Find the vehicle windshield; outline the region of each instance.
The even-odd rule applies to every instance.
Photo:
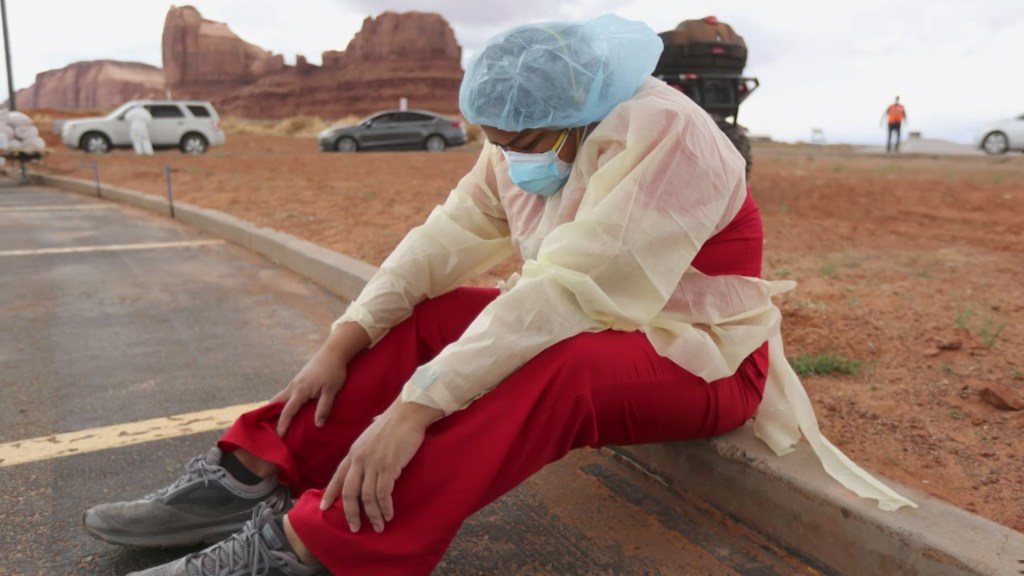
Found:
[[[129,109],[136,105],[136,102],[132,101],[123,104],[104,117],[107,119],[117,119],[124,115]]]

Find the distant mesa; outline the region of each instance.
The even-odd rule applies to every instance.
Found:
[[[316,66],[300,61],[297,65],[247,84],[218,101],[219,106],[230,113],[245,117],[276,118],[305,114],[332,117],[366,114],[384,107],[396,107],[401,97],[407,98],[410,106],[452,114],[458,113],[458,90],[463,74],[461,66],[461,50],[449,25],[439,14],[415,12],[385,12],[374,18],[367,18],[344,51],[327,51],[322,54],[322,66]]]
[[[165,85],[173,94],[185,97],[193,97],[190,93],[201,92],[195,96],[208,98],[218,96],[217,92],[224,92],[285,70],[283,56],[273,54],[241,39],[223,23],[203,19],[198,10],[190,6],[171,8],[166,16],[162,37],[162,55]]]
[[[138,98],[159,97],[164,94],[164,73],[160,68],[142,63],[107,60],[76,62],[64,68],[47,71],[37,74],[35,83],[28,88],[16,91],[16,101],[19,109],[43,108],[69,110],[108,110],[127,100]]]
[[[387,12],[366,19],[344,51],[326,50],[318,67],[299,55],[294,66],[286,65],[282,55],[274,54],[238,37],[226,24],[204,19],[193,6],[172,7],[166,16],[162,39],[163,69],[143,64],[108,60],[78,63],[38,74],[34,85],[17,93],[19,109],[108,110],[131,98],[164,97],[211,99],[222,113],[253,118],[279,118],[300,115],[314,115],[329,118],[366,114],[384,107],[396,106],[403,96],[411,106],[453,114],[458,112],[458,88],[462,78],[461,49],[448,22],[439,14],[418,12]]]

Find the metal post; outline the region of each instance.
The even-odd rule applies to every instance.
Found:
[[[171,182],[171,170],[169,165],[165,165],[164,170],[166,186],[166,191],[169,204],[170,214],[171,218],[175,218]]]
[[[96,196],[100,198],[102,197],[99,176],[98,165],[96,160],[91,162],[93,171],[96,190]]]
[[[15,90],[13,82],[13,78],[11,62],[11,54],[6,12],[6,4],[5,0],[0,0],[0,18],[2,18],[3,37],[4,41],[6,62],[7,81],[9,90],[8,110],[12,111],[16,110]]]

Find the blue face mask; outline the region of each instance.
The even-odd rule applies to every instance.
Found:
[[[503,150],[507,162],[509,166],[509,174],[512,181],[524,191],[546,197],[554,194],[563,187],[569,176],[572,165],[561,160],[558,155],[567,138],[568,130],[565,130],[553,149],[543,153],[526,153]]]

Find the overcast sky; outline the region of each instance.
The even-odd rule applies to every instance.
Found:
[[[921,131],[923,136],[967,143],[983,123],[1024,113],[1024,0],[731,0],[564,0],[545,2],[466,0],[289,0],[197,0],[191,3],[208,19],[226,22],[237,35],[294,63],[297,53],[318,64],[323,50],[343,50],[365,18],[385,11],[428,10],[438,12],[451,24],[466,59],[486,38],[508,27],[529,21],[586,19],[608,11],[648,23],[656,32],[672,29],[679,21],[714,14],[744,36],[750,52],[746,73],[760,79],[761,86],[740,109],[740,121],[754,133],[789,141],[809,139],[812,128],[820,128],[829,142],[876,143],[884,139],[879,117],[895,95],[900,95],[908,114],[907,130]],[[15,87],[31,86],[37,73],[83,60],[104,59],[138,61],[160,66],[163,22],[170,5],[158,0],[6,0]]]

